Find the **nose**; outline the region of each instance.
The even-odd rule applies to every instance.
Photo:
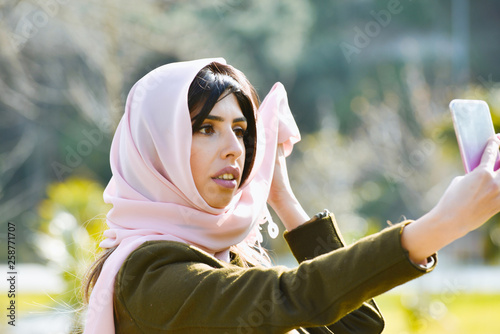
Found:
[[[232,129],[228,131],[226,136],[224,136],[223,146],[221,152],[221,158],[224,159],[232,157],[236,160],[244,154],[245,147],[241,139],[234,133]]]

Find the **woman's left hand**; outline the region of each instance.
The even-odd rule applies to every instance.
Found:
[[[292,199],[295,199],[295,196],[291,187],[288,176],[286,161],[283,150],[283,144],[278,144],[275,161],[275,165],[273,177],[269,195],[268,202],[273,208],[278,207],[282,203],[288,202]]]
[[[291,187],[288,175],[286,161],[284,154],[283,146],[280,143],[277,148],[274,172],[269,195],[267,203],[268,202],[279,217],[286,229],[290,230],[300,225],[309,220],[309,216],[305,212],[295,196]]]

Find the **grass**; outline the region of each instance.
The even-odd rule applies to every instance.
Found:
[[[63,300],[62,296],[57,294],[50,295],[33,293],[27,294],[17,294],[15,299],[16,315],[15,327],[9,326],[7,322],[11,319],[6,317],[7,313],[6,307],[10,304],[10,300],[5,292],[0,295],[0,304],[4,310],[0,313],[5,321],[0,322],[0,333],[17,333],[16,328],[23,327],[23,333],[33,329],[33,319],[45,319],[44,326],[49,325],[60,326],[59,322],[53,325],[53,321],[60,321],[63,317],[69,325],[76,314],[76,310],[69,307]],[[35,320],[35,324],[40,324],[39,320]],[[23,326],[30,323],[27,329]],[[61,333],[59,330],[57,333]]]
[[[459,294],[425,295],[412,295],[388,294],[377,297],[376,300],[386,320],[386,327],[383,334],[474,334],[500,334],[500,294],[475,294],[457,293]],[[49,314],[56,308],[60,308],[62,303],[56,301],[59,297],[35,294],[17,296],[16,305],[19,318],[22,322],[22,316],[32,314]],[[0,298],[0,305],[6,305],[9,301],[5,293]]]
[[[386,320],[386,327],[383,334],[452,334],[496,334],[500,333],[500,295],[472,294],[445,295],[409,296],[393,294],[388,294],[377,297],[376,300]]]
[[[22,294],[24,295],[17,294],[15,300],[16,312],[20,314],[33,313],[38,313],[49,312],[55,307],[57,307],[57,303],[53,300],[56,298],[48,295],[36,294]],[[7,305],[10,301],[7,296],[7,294],[2,294],[0,297],[0,305]]]

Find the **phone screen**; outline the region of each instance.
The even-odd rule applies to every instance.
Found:
[[[477,167],[480,163],[482,155],[487,143],[488,139],[495,134],[492,120],[488,105],[484,101],[476,100],[453,100],[450,104],[450,109],[452,114],[455,131],[465,170],[467,174]],[[497,155],[497,161],[496,168],[498,168],[499,160]]]

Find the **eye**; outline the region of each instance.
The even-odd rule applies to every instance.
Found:
[[[246,130],[240,127],[238,127],[234,128],[234,132],[238,138],[243,138],[245,136],[246,132]]]
[[[212,134],[215,132],[213,126],[209,124],[205,124],[201,126],[198,131],[199,133],[207,135]]]

